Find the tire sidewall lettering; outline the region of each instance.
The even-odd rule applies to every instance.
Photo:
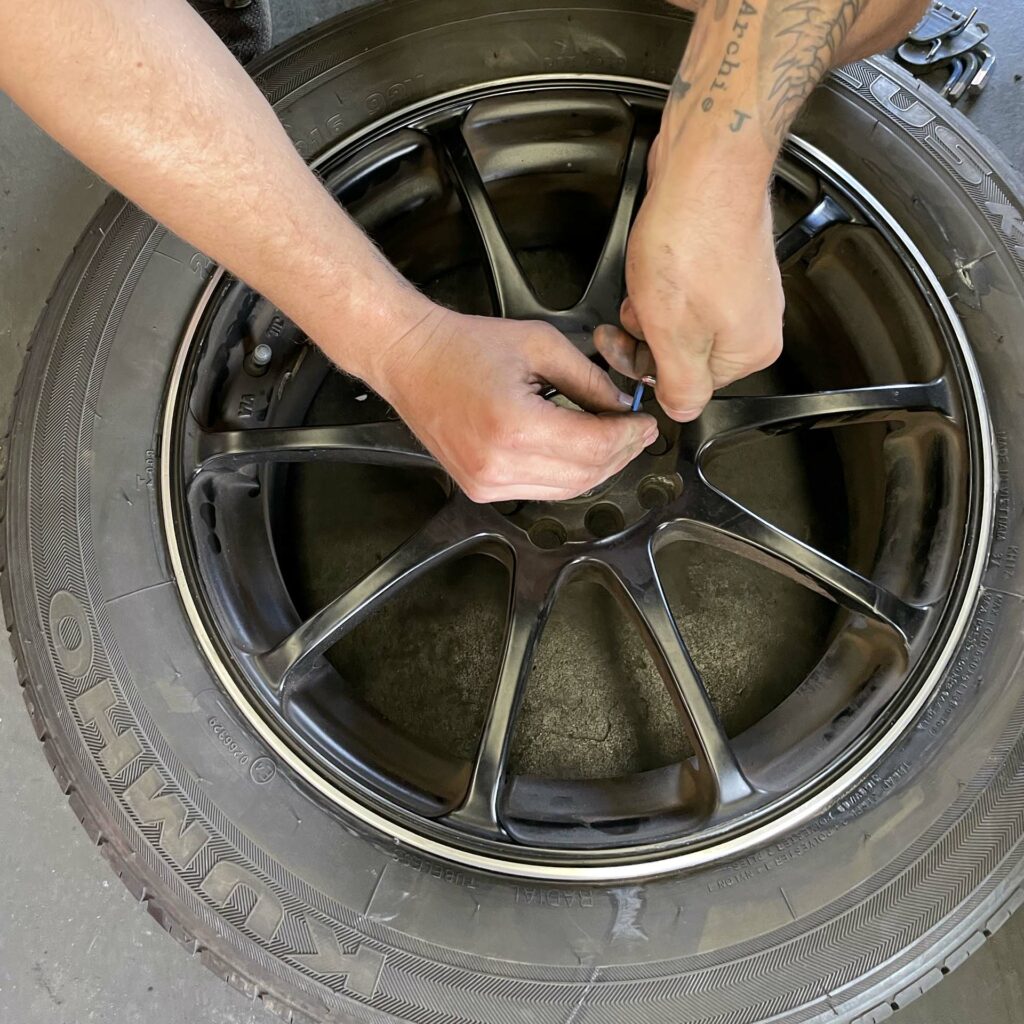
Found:
[[[52,650],[66,673],[73,678],[81,678],[87,676],[93,665],[94,650],[91,624],[85,609],[81,602],[67,590],[55,592],[49,603],[49,634]]]

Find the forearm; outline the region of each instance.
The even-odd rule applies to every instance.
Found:
[[[0,88],[68,150],[160,221],[238,275],[286,312],[339,363],[360,376],[374,377],[384,349],[424,316],[430,305],[397,275],[305,166],[259,89],[186,3],[165,0],[51,0],[39,4],[0,0]]]
[[[832,67],[875,51],[897,40],[920,18],[926,0],[709,0],[676,0],[678,6],[697,10],[693,34],[666,108],[663,137],[669,149],[675,147],[691,163],[695,154],[712,153],[731,176],[766,178],[787,130],[812,91]]]

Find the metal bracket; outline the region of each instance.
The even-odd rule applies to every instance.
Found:
[[[978,8],[974,7],[967,15],[938,0],[933,0],[933,5],[896,51],[898,60],[917,77],[922,78],[937,70],[948,69],[947,81],[938,91],[951,103],[957,103],[964,95],[977,96],[986,85],[996,58],[985,42],[989,34],[989,25],[977,21]]]

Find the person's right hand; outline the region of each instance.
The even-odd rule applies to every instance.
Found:
[[[657,438],[659,428],[651,416],[628,412],[629,397],[622,394],[605,372],[585,357],[559,331],[547,324],[467,316],[435,306],[420,324],[381,354],[369,383],[391,405],[473,501],[561,500],[579,496],[615,474]],[[545,385],[551,385],[583,410],[565,408],[540,396]]]

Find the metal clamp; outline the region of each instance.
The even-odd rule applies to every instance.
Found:
[[[938,0],[934,0],[930,9],[897,50],[897,56],[901,63],[918,77],[923,77],[936,70],[948,69],[947,80],[939,92],[953,104],[966,95],[977,96],[986,85],[996,58],[985,42],[990,32],[988,25],[977,21],[978,8],[974,7],[967,15]]]

